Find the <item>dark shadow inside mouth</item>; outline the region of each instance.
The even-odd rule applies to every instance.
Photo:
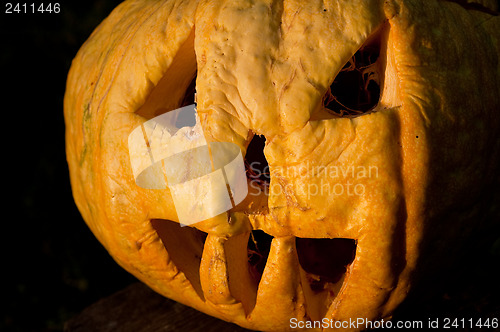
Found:
[[[200,280],[200,265],[207,233],[201,231],[195,228],[186,226],[182,227],[177,223],[169,220],[161,219],[152,219],[151,224],[161,240],[170,258],[179,271],[182,271],[200,297],[204,299],[203,293]]]
[[[296,238],[296,245],[299,262],[303,270],[308,273],[310,285],[312,290],[317,291],[323,290],[325,283],[337,283],[345,275],[347,268],[354,260],[356,252],[356,240],[344,238],[324,239],[300,238]]]
[[[268,256],[270,251],[271,244],[273,237],[264,232],[260,230],[253,230],[250,234],[247,251],[248,253],[248,258],[250,273],[253,278],[257,283],[260,282],[264,269],[266,265]]]
[[[254,182],[261,186],[268,186],[270,182],[270,175],[269,166],[266,158],[264,154],[264,149],[266,140],[265,136],[258,135],[254,135],[247,148],[245,159],[245,165],[247,177],[250,181]]]

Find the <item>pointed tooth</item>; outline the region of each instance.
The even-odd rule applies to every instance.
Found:
[[[246,313],[248,313],[254,308],[257,294],[257,282],[252,277],[250,273],[248,259],[248,242],[250,231],[236,236],[230,237],[224,244],[226,254],[228,274],[229,274],[229,288],[231,293],[234,298],[242,303]]]
[[[307,272],[305,272],[300,266],[300,275],[301,283],[307,307],[307,313],[309,318],[314,321],[317,321],[322,319],[327,310],[327,308],[324,303],[326,299],[324,292],[317,293],[311,289],[310,283],[307,276]]]
[[[300,320],[305,320],[305,302],[300,282],[298,257],[297,259],[295,244],[295,236],[284,237],[274,238],[271,244],[271,248],[258,290],[256,305],[249,319],[256,322],[260,320],[268,322],[275,322],[276,326],[269,327],[269,329],[276,330],[283,330],[289,328],[289,322],[290,318],[295,317]],[[285,326],[282,322],[286,322]]]
[[[225,238],[209,234],[206,239],[200,266],[200,279],[203,292],[206,300],[216,305],[221,304],[233,304],[237,302],[235,300],[231,295],[229,288],[229,282],[227,267],[227,262],[224,247]]]
[[[301,282],[306,304],[307,314],[310,319],[314,321],[318,321],[323,319],[332,305],[336,297],[339,293],[344,281],[345,275],[337,282],[333,284],[328,282],[325,282],[322,290],[313,290],[309,279],[311,275],[309,275],[301,266],[300,271]]]
[[[228,320],[232,320],[239,324],[246,324],[246,313],[250,311],[254,306],[257,289],[257,285],[252,279],[249,272],[248,267],[247,247],[249,232],[228,238],[212,235],[208,235],[206,240],[200,267],[200,276],[201,284],[205,298],[208,304],[215,308],[220,314]]]

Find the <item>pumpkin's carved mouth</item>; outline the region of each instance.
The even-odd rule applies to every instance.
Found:
[[[154,219],[150,222],[157,233],[163,244],[168,254],[170,259],[178,270],[183,273],[199,296],[204,299],[203,293],[200,280],[200,272],[199,272],[205,241],[208,234],[191,227],[182,227],[177,223],[168,220],[160,219]]]
[[[352,239],[341,238],[327,239],[296,238],[296,243],[297,253],[301,267],[312,276],[311,288],[316,291],[320,291],[325,287],[326,283],[336,283],[341,280],[347,270],[347,266],[351,264],[355,258],[356,246],[356,241]]]
[[[338,294],[344,281],[349,266],[354,260],[356,252],[356,240],[341,238],[327,239],[296,238],[296,254],[300,266],[297,274],[301,273],[304,293],[306,297],[313,298],[321,297],[325,305],[320,308],[309,308],[308,310],[309,315],[318,317],[325,314],[329,306]],[[206,300],[200,279],[200,270],[203,257],[210,257],[211,253],[205,253],[204,250],[208,250],[205,245],[208,234],[192,227],[183,227],[172,221],[160,219],[153,219],[151,223],[168,253],[170,259],[180,273],[181,271],[202,300]],[[238,285],[251,288],[257,293],[260,281],[265,271],[273,240],[272,236],[260,230],[254,230],[246,234],[248,238],[247,253],[247,262],[248,272],[251,277],[251,285]],[[229,274],[229,282],[245,282],[241,280],[234,281]],[[278,265],[281,262],[273,262]],[[314,313],[309,312],[314,309]],[[317,301],[309,301],[313,303]]]

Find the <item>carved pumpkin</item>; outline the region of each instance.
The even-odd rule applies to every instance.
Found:
[[[481,226],[474,222],[482,213],[477,204],[498,162],[497,130],[500,119],[500,22],[495,1],[478,2],[401,0],[383,1],[162,1],[131,0],[123,3],[97,28],[77,54],[69,74],[64,102],[68,161],[74,198],[88,226],[118,263],[157,292],[206,313],[251,329],[281,331],[291,329],[291,322],[342,321],[362,317],[371,320],[388,319],[429,266],[434,270],[470,228]],[[136,186],[128,151],[128,138],[133,129],[161,114],[195,102],[207,142],[232,142],[240,147],[247,169],[249,195],[233,209],[188,227],[180,227],[169,189],[153,190]]]

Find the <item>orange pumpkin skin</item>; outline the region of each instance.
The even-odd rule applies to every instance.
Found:
[[[483,1],[480,7],[467,8],[450,1],[327,1],[323,2],[261,1],[161,1],[129,0],[120,5],[94,32],[75,57],[68,78],[64,105],[67,155],[74,198],[81,214],[94,234],[121,266],[162,295],[249,329],[272,331],[291,330],[290,319],[344,321],[361,317],[371,320],[388,319],[424,271],[425,265],[436,266],[459,239],[461,230],[482,226],[473,222],[482,214],[477,204],[498,163],[499,142],[496,130],[500,121],[500,17],[494,15],[496,1]],[[178,221],[169,190],[144,190],[135,184],[126,143],[132,130],[160,113],[178,108],[195,73],[197,108],[207,140],[236,143],[244,154],[254,134],[266,136],[265,154],[271,170],[270,194],[251,195],[233,210],[188,228],[168,221]],[[378,67],[380,98],[373,111],[357,117],[337,117],[323,106],[324,97],[337,74],[357,50],[375,37],[380,48]],[[347,238],[356,240],[356,256],[340,281],[322,284],[322,290],[312,289],[311,274],[299,261],[297,238]],[[248,262],[247,244],[252,230],[261,230],[273,236],[268,258],[260,280],[253,277]],[[364,189],[361,195],[337,194],[327,190],[311,195],[311,189],[352,183]],[[345,174],[337,177],[313,171],[326,167],[345,170],[350,166],[376,170],[376,175]]]

